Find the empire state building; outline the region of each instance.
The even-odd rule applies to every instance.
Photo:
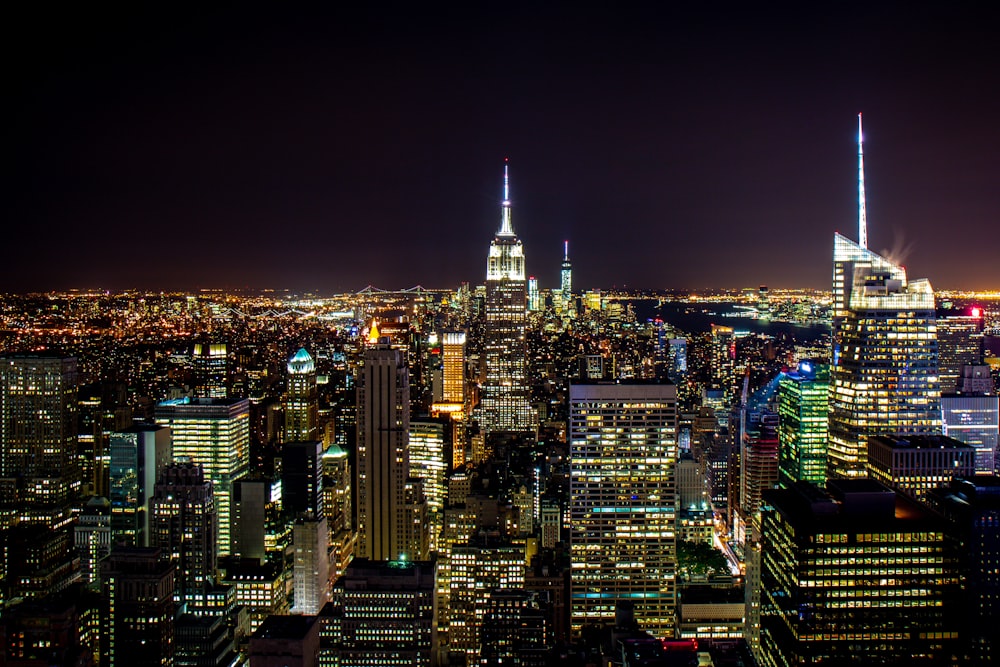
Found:
[[[484,354],[486,375],[479,411],[479,423],[483,433],[529,431],[534,429],[534,416],[530,403],[530,392],[527,380],[527,351],[525,333],[527,317],[527,297],[525,264],[523,246],[512,229],[508,171],[505,163],[501,226],[490,246],[488,257],[486,283]]]

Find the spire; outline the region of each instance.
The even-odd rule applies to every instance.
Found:
[[[564,240],[564,262],[568,262],[569,261],[568,252],[568,240]]]
[[[861,248],[867,248],[868,244],[867,233],[866,208],[864,176],[863,151],[862,114],[858,113],[858,155],[859,223],[859,238],[858,243]]]
[[[509,193],[508,158],[504,159],[504,193],[502,205],[502,214],[501,227],[496,236],[504,236],[511,237],[515,236],[511,222],[511,207]]]

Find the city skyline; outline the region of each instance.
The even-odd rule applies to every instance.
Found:
[[[869,246],[929,278],[935,288],[1000,288],[981,268],[992,261],[988,233],[1000,213],[1000,198],[991,189],[1000,171],[1000,134],[994,126],[1000,100],[992,81],[997,59],[983,21],[969,8],[897,13],[888,8],[823,15],[807,9],[775,15],[745,11],[714,17],[691,11],[637,6],[627,11],[516,7],[471,9],[447,19],[395,10],[373,15],[362,9],[294,14],[252,9],[205,9],[193,17],[141,9],[120,13],[66,10],[56,18],[25,15],[19,25],[31,40],[11,67],[15,120],[6,130],[13,148],[5,209],[11,246],[46,247],[46,262],[29,251],[14,256],[0,275],[0,292],[100,287],[109,289],[284,288],[338,292],[364,287],[450,286],[482,280],[481,248],[495,232],[500,167],[509,156],[516,195],[512,202],[529,259],[526,269],[545,288],[558,288],[564,239],[572,242],[577,286],[702,289],[753,285],[826,287],[829,267],[800,259],[807,253],[825,254],[833,230],[854,237],[857,211],[854,116],[865,112]]]

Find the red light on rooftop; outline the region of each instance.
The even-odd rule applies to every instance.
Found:
[[[981,308],[977,306],[973,306],[975,307],[972,307],[971,312],[972,317],[977,318],[977,319],[981,317],[983,312]]]

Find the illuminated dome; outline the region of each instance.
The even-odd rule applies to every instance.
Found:
[[[313,358],[304,348],[300,348],[296,354],[290,359],[287,365],[288,374],[305,374],[315,372],[315,364]]]

